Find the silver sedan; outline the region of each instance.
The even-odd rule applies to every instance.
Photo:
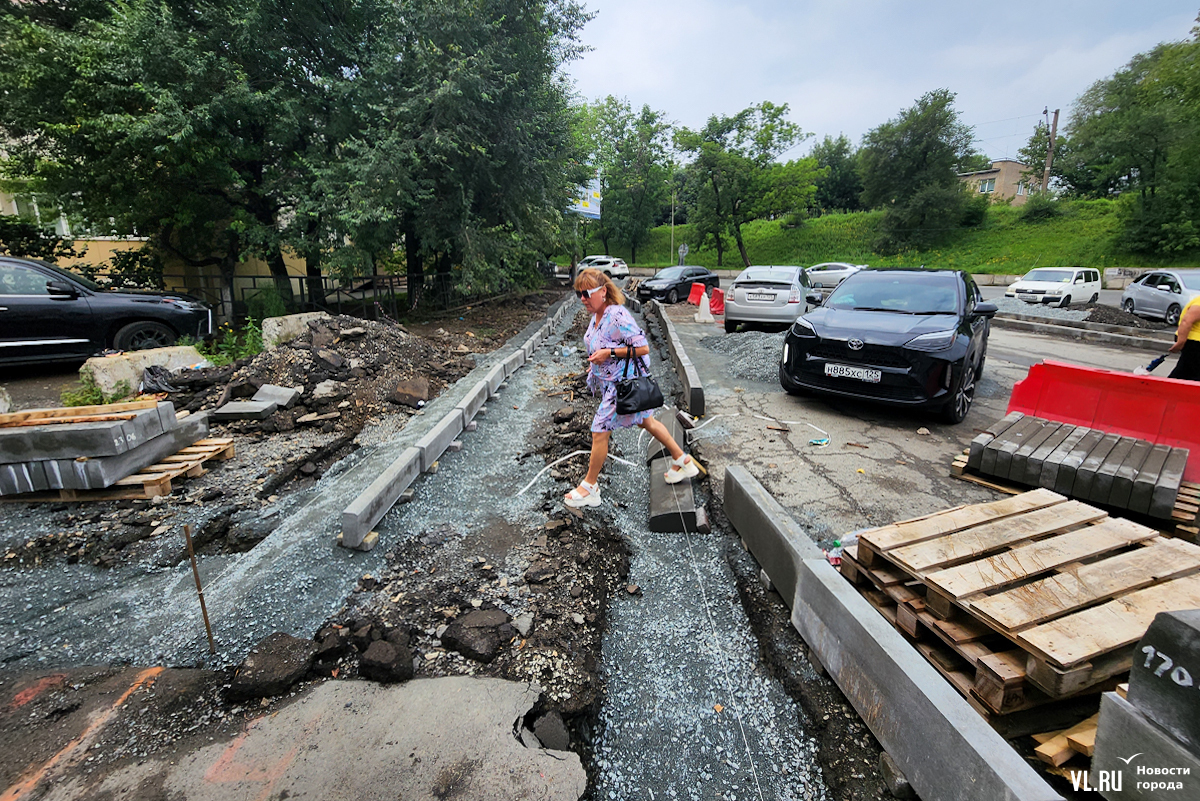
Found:
[[[1127,312],[1146,317],[1162,319],[1169,325],[1177,325],[1183,307],[1194,297],[1200,293],[1200,269],[1182,270],[1156,270],[1147,273],[1126,287],[1121,298],[1121,307]]]
[[[807,310],[806,295],[809,285],[808,278],[803,268],[796,266],[752,266],[740,273],[726,293],[724,316],[726,332],[733,333],[742,322],[786,327],[791,325],[799,315]]]

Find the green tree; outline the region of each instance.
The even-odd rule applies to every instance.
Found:
[[[817,166],[826,171],[817,179],[814,204],[819,213],[830,211],[848,212],[861,210],[862,181],[858,171],[856,153],[850,140],[843,134],[835,139],[827,135],[821,142],[814,145],[811,155],[816,161]]]
[[[681,128],[676,135],[676,147],[694,157],[686,172],[700,187],[695,193],[697,206],[689,209],[689,219],[703,239],[717,244],[726,231],[733,237],[745,266],[751,264],[742,235],[742,224],[764,216],[790,216],[802,210],[811,194],[815,175],[815,160],[805,159],[779,170],[776,159],[807,137],[798,126],[785,118],[789,106],[763,102],[730,117],[713,115],[699,132]],[[792,182],[792,188],[781,186],[772,194],[772,181]],[[718,265],[722,255],[722,248],[718,246]],[[802,205],[785,208],[792,201]]]
[[[889,254],[909,246],[922,247],[935,242],[960,225],[965,211],[967,199],[956,173],[976,164],[979,155],[972,146],[973,130],[962,122],[953,106],[955,94],[944,88],[928,93],[893,119],[868,132],[859,153],[859,167],[863,185],[862,202],[869,208],[882,208],[886,210],[879,226],[875,248]]]

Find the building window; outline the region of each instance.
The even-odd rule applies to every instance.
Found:
[[[990,193],[995,191],[995,178],[991,179],[981,180],[979,184],[979,193]]]
[[[1018,183],[1016,193],[1018,196],[1027,194],[1027,187],[1024,181]]]

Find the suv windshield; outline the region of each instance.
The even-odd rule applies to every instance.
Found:
[[[1022,280],[1029,281],[1038,281],[1056,283],[1071,283],[1075,272],[1068,270],[1044,269],[1035,269],[1026,274]]]
[[[825,308],[865,311],[882,311],[912,314],[954,314],[958,312],[957,275],[951,272],[886,272],[860,271],[853,274],[840,284],[823,304]]]

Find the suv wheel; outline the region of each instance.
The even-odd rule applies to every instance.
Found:
[[[668,292],[666,296],[666,302],[669,304],[675,304],[678,300],[678,293],[676,289],[672,288]]]
[[[123,326],[117,333],[114,339],[114,347],[119,350],[131,351],[174,346],[177,337],[174,331],[166,325],[152,321],[140,321]]]
[[[944,408],[942,415],[945,421],[952,424],[958,424],[966,417],[973,403],[976,386],[977,369],[976,356],[970,355],[964,361],[963,372],[955,388],[952,396]]]

